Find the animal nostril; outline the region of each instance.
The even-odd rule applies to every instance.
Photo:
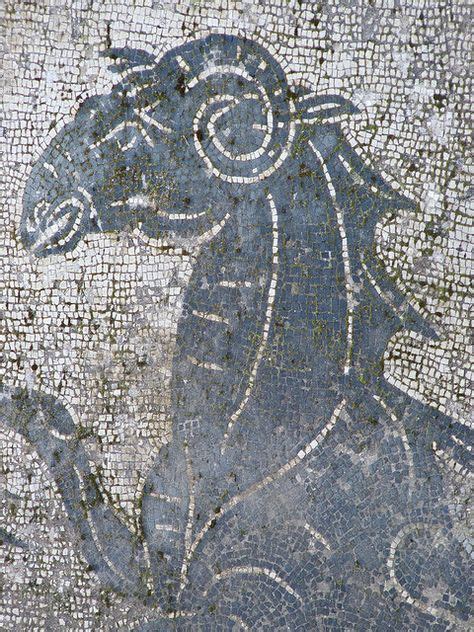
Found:
[[[78,189],[62,199],[58,198],[51,202],[42,200],[35,205],[25,206],[21,231],[23,244],[39,256],[43,256],[57,252],[71,250],[78,243],[82,226],[89,221],[94,210],[91,204],[91,195],[84,189],[78,186]]]

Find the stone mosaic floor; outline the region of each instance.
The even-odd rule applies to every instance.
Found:
[[[470,629],[472,436],[470,342],[472,208],[469,185],[469,7],[460,2],[426,0],[324,1],[187,1],[5,0],[2,6],[3,87],[1,252],[0,485],[0,629],[5,630],[270,630],[442,631]]]

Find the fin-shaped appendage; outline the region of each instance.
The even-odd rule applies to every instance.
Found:
[[[16,389],[11,396],[2,398],[1,418],[14,430],[25,437],[33,446],[48,468],[57,485],[69,517],[80,537],[85,558],[104,584],[116,591],[134,595],[141,599],[148,600],[150,596],[146,582],[147,572],[142,544],[123,524],[106,503],[98,488],[90,468],[87,456],[82,446],[80,429],[76,428],[66,410],[51,396]]]

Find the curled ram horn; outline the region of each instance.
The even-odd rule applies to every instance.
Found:
[[[159,94],[153,116],[158,117],[161,125],[169,125],[172,118],[187,138],[192,137],[194,148],[207,167],[207,171],[224,182],[238,184],[254,184],[264,180],[276,172],[290,154],[301,123],[311,124],[332,123],[358,112],[353,105],[341,97],[318,96],[301,88],[290,88],[284,70],[275,58],[261,44],[234,36],[211,35],[204,39],[184,45],[169,52],[158,62],[154,76],[156,83],[146,84],[138,98],[148,95],[148,103]]]
[[[183,65],[183,92],[191,95],[194,102],[193,134],[196,151],[213,175],[227,182],[241,184],[250,184],[263,180],[277,170],[288,155],[295,135],[294,110],[293,102],[287,98],[288,86],[283,70],[273,57],[257,43],[239,39],[218,37],[210,38],[200,66],[187,72]]]
[[[21,234],[24,245],[40,256],[71,250],[86,233],[140,225],[148,239],[169,238],[180,244],[184,240],[213,238],[238,209],[241,186],[270,186],[272,176],[279,177],[279,169],[292,154],[308,140],[308,134],[319,134],[323,125],[336,123],[356,112],[354,106],[339,96],[317,95],[300,87],[290,87],[285,72],[277,59],[259,43],[234,36],[213,34],[170,50],[158,60],[147,52],[128,48],[112,49],[103,53],[115,62],[111,68],[120,77],[110,93],[87,99],[80,107],[76,117],[59,132],[33,168],[25,190]]]

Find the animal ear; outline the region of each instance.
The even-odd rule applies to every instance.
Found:
[[[296,115],[303,123],[310,124],[323,124],[338,123],[354,115],[360,114],[360,110],[352,103],[343,97],[332,95],[317,95],[310,93],[300,97],[295,100]]]
[[[143,50],[125,47],[123,48],[111,48],[101,52],[100,55],[111,59],[111,63],[109,66],[109,70],[114,73],[123,74],[128,74],[131,72],[142,70],[143,68],[150,69],[156,65],[156,57],[153,55]]]

